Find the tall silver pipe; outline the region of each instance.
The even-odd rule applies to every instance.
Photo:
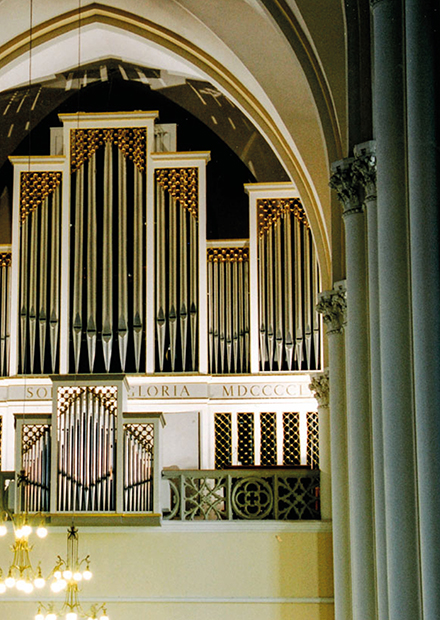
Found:
[[[40,263],[39,266],[40,277],[39,288],[39,307],[38,314],[39,336],[40,360],[40,373],[44,373],[44,367],[45,351],[48,317],[47,300],[48,264],[48,223],[49,197],[45,197],[42,202],[41,209],[41,222],[39,256]]]
[[[295,262],[295,324],[296,328],[295,351],[295,358],[297,362],[299,371],[301,368],[303,357],[303,332],[302,299],[301,262],[302,255],[301,251],[300,232],[300,227],[301,225],[297,217],[294,217],[294,240]]]
[[[74,267],[73,300],[73,321],[72,325],[73,333],[73,347],[75,372],[77,373],[79,369],[79,365],[81,349],[81,342],[83,322],[82,315],[82,297],[83,293],[82,289],[83,281],[83,181],[84,169],[81,165],[76,174],[75,216],[74,247]]]
[[[159,368],[162,373],[163,369],[165,352],[166,322],[165,314],[166,312],[166,284],[165,277],[166,259],[165,228],[165,196],[163,187],[156,180],[156,286],[156,327],[158,352]]]
[[[170,353],[171,369],[173,373],[175,369],[176,353],[177,319],[177,207],[176,200],[173,196],[169,195],[168,208],[169,206],[169,263],[168,267],[169,277],[169,303],[168,316],[170,343]]]
[[[230,258],[227,256],[224,264],[226,281],[225,293],[226,293],[225,315],[226,331],[225,329],[226,352],[226,371],[230,373],[232,366],[232,282],[231,263]]]
[[[246,292],[244,286],[244,262],[242,258],[240,258],[238,264],[238,301],[239,339],[239,356],[237,362],[237,368],[238,372],[244,372],[244,359],[245,341],[244,322],[244,318],[246,299]]]
[[[142,342],[143,318],[143,219],[142,215],[143,197],[143,184],[142,173],[135,164],[134,169],[134,198],[133,231],[133,334],[136,372],[139,372]]]
[[[284,235],[284,304],[285,312],[284,317],[285,345],[288,369],[290,372],[293,368],[294,347],[293,334],[294,336],[293,297],[293,288],[292,283],[293,279],[292,270],[292,241],[291,220],[292,216],[290,211],[286,211],[283,215],[283,219],[284,225],[283,229]]]
[[[20,249],[21,253],[20,272],[20,341],[21,345],[20,350],[21,360],[21,370],[24,374],[27,370],[26,366],[27,336],[28,304],[28,256],[29,244],[28,240],[29,234],[29,215],[27,215],[22,223],[21,230],[21,245]]]
[[[225,264],[223,259],[221,258],[218,263],[219,275],[219,350],[220,354],[219,363],[219,373],[225,373],[225,343],[226,339],[225,332]]]
[[[219,287],[219,264],[218,257],[215,256],[213,266],[213,288],[214,292],[213,297],[213,332],[214,354],[214,372],[220,372],[219,361],[219,351],[220,347],[219,338],[219,306],[220,302]]]
[[[102,295],[102,341],[105,369],[109,373],[112,353],[113,335],[113,252],[112,243],[113,221],[113,172],[112,143],[108,140],[105,144],[104,169],[104,192],[103,215],[103,272]]]
[[[187,260],[187,210],[181,204],[179,209],[180,217],[179,265],[180,269],[179,288],[179,321],[181,345],[182,367],[182,371],[186,370],[187,337],[188,333],[188,280],[187,275],[188,271]]]
[[[88,211],[87,220],[87,315],[86,328],[89,370],[93,372],[96,349],[97,332],[96,311],[97,283],[97,230],[96,207],[96,183],[97,179],[96,168],[96,156],[93,152],[88,162],[87,213]]]
[[[258,266],[259,282],[259,307],[260,311],[259,322],[260,348],[260,358],[261,370],[264,370],[265,364],[268,359],[267,342],[267,330],[266,301],[266,283],[265,272],[266,268],[265,245],[265,234],[260,234],[258,243],[259,245]]]
[[[232,294],[233,298],[232,309],[232,330],[233,352],[233,367],[229,370],[238,372],[239,368],[239,354],[238,350],[239,334],[239,318],[240,310],[238,290],[238,258],[236,255],[232,264]]]
[[[126,159],[120,149],[118,149],[118,192],[119,196],[118,205],[118,225],[119,229],[118,240],[118,330],[119,352],[121,367],[122,371],[125,372],[128,337],[128,289],[127,276],[128,272],[127,267],[127,189],[126,166]]]
[[[276,355],[277,366],[279,371],[282,370],[284,347],[283,320],[283,291],[282,268],[283,270],[282,255],[281,218],[280,216],[274,224],[275,258],[275,333]]]
[[[214,328],[213,324],[214,316],[214,308],[213,306],[214,302],[213,279],[213,261],[208,258],[207,264],[208,280],[208,296],[209,300],[208,307],[208,335],[209,357],[209,367],[211,373],[215,372],[214,369],[214,345],[213,334]]]
[[[34,370],[35,358],[36,333],[37,321],[37,296],[38,292],[37,285],[38,253],[38,210],[33,210],[30,216],[31,222],[30,264],[29,285],[29,352],[30,371],[32,374]]]
[[[312,311],[311,300],[311,284],[310,245],[309,229],[304,226],[303,228],[304,238],[304,253],[303,257],[304,271],[304,324],[305,346],[307,369],[311,369],[311,355],[312,333],[312,319],[311,315]]]
[[[267,339],[268,347],[269,369],[273,371],[274,351],[274,301],[274,289],[273,266],[273,227],[271,227],[267,230],[266,237],[267,242],[266,253],[266,268],[267,290]]]
[[[190,317],[190,323],[191,329],[190,333],[191,347],[191,370],[196,371],[196,357],[197,335],[198,301],[198,290],[197,286],[198,278],[198,263],[197,259],[198,255],[198,245],[197,222],[195,215],[192,214],[190,218],[190,264],[189,295]]]
[[[10,329],[9,318],[8,301],[11,297],[11,266],[6,267],[7,289],[6,304],[5,309],[6,315],[5,326],[6,330],[5,335],[5,365],[4,369],[5,371],[5,375],[9,375],[9,365],[10,343]]]
[[[7,292],[8,268],[6,265],[2,265],[0,278],[1,294],[1,306],[0,329],[0,376],[4,376],[6,374],[6,366],[5,362],[6,354],[6,330],[7,314],[6,310],[7,306]]]
[[[244,366],[243,371],[248,372],[250,364],[250,320],[249,297],[249,263],[246,259],[243,264],[244,270],[244,288],[243,286],[244,294],[244,337],[245,345]]]
[[[316,306],[318,302],[319,289],[320,285],[319,280],[319,272],[318,263],[313,242],[311,245],[311,275],[312,281],[311,285],[312,295],[313,328],[313,338],[315,361],[315,367],[319,369],[320,363],[320,324],[321,320],[320,316],[316,311]]]
[[[49,322],[50,329],[49,330],[52,372],[55,373],[55,368],[58,342],[59,320],[59,290],[60,284],[59,280],[60,258],[60,194],[61,188],[59,184],[53,193],[52,204],[51,237],[50,281]]]

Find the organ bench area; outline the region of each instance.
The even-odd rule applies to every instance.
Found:
[[[64,154],[10,158],[14,168],[12,246],[0,247],[0,421],[2,425],[2,488],[11,504],[14,494],[4,470],[25,471],[24,491],[18,492],[29,512],[48,512],[55,518],[71,513],[87,515],[127,515],[157,523],[163,519],[319,519],[319,451],[317,406],[308,388],[310,373],[321,368],[321,322],[315,310],[319,289],[319,270],[311,232],[297,191],[291,183],[248,184],[250,224],[249,240],[206,240],[206,169],[210,153],[165,151],[157,144],[156,112],[127,113],[62,115]]]

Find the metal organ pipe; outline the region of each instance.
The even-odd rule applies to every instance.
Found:
[[[119,352],[121,368],[123,372],[125,371],[128,339],[128,307],[127,266],[127,188],[126,159],[120,149],[118,149],[118,225],[119,229],[118,234],[118,332]]]
[[[86,333],[88,355],[89,367],[89,371],[93,372],[96,350],[97,331],[96,314],[97,274],[97,230],[96,207],[96,156],[94,152],[88,161],[87,212],[87,283],[86,287],[87,293],[87,310]]]
[[[103,253],[102,251],[103,265],[102,300],[102,341],[105,369],[109,373],[112,354],[113,334],[113,250],[112,243],[113,221],[113,168],[112,145],[111,141],[107,140],[105,144],[104,163],[104,190],[103,213]]]

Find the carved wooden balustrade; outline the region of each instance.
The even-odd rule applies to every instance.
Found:
[[[164,512],[164,519],[175,519],[184,521],[203,520],[320,520],[319,483],[319,470],[298,469],[290,470],[259,469],[197,470],[172,470],[162,472],[162,477],[169,482],[171,498],[169,510]]]

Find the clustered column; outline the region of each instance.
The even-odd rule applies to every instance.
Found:
[[[368,301],[365,216],[361,193],[361,186],[353,164],[353,157],[332,164],[332,175],[329,184],[336,190],[344,209],[343,213],[346,233],[347,315],[346,340],[347,374],[347,410],[349,491],[353,614],[354,620],[370,620],[375,617],[376,611],[374,553],[371,430],[369,376],[368,310]]]
[[[327,329],[329,361],[330,370],[329,375],[330,432],[331,440],[332,484],[331,490],[332,500],[334,563],[334,580],[335,620],[352,620],[351,583],[349,496],[347,450],[346,406],[345,383],[345,336],[344,331],[346,312],[346,300],[345,287],[343,283],[337,283],[333,290],[320,293],[317,311],[323,315],[323,319]]]
[[[329,373],[326,369],[323,373],[319,373],[314,375],[309,386],[310,390],[313,392],[318,404],[319,436],[319,458],[320,480],[320,504],[321,520],[330,520],[332,516],[331,501],[331,465],[330,442],[329,394]]]

